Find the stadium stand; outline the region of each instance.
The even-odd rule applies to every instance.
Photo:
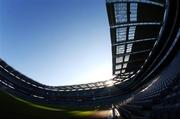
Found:
[[[115,77],[109,80],[85,84],[65,86],[50,86],[39,83],[19,72],[9,65],[2,59],[0,59],[0,89],[1,91],[26,101],[40,105],[47,105],[50,107],[54,107],[58,108],[62,106],[68,107],[89,108],[99,109],[103,108],[112,109],[113,119],[180,119],[180,58],[179,41],[180,31],[179,0],[106,0],[106,5],[110,28],[112,52],[113,75],[115,75]]]

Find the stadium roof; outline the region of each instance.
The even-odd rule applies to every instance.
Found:
[[[128,1],[120,0],[106,0],[107,3],[106,3],[109,21],[110,27],[111,40],[112,48],[113,73],[113,74],[118,75],[120,79],[125,80],[129,79],[134,77],[136,73],[138,73],[146,62],[148,58],[151,53],[152,49],[156,44],[157,39],[158,40],[160,31],[163,23],[164,10],[164,6],[161,2],[151,1],[137,0],[132,0]]]

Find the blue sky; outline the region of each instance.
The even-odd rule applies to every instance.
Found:
[[[31,78],[41,83],[48,85],[66,85],[86,83],[95,81],[106,80],[112,77],[111,45],[110,38],[109,27],[105,4],[105,0],[0,0],[0,57],[16,69]]]

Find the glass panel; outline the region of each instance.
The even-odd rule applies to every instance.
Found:
[[[125,41],[126,39],[126,37],[127,27],[122,27],[124,28],[117,28],[116,31],[116,40],[117,42],[121,41]]]
[[[120,71],[115,71],[116,76],[118,74],[120,74]]]
[[[132,22],[137,21],[137,10],[138,4],[136,3],[130,3],[130,21]]]
[[[122,65],[120,64],[118,65],[116,65],[116,70],[119,69],[123,68],[122,67]]]
[[[125,73],[125,70],[122,70],[122,73]]]
[[[116,59],[116,63],[121,63],[123,61],[123,57],[117,57]]]
[[[125,45],[120,45],[116,46],[116,54],[123,54],[125,49]]]
[[[131,26],[130,28],[129,26],[129,31],[128,38],[129,40],[133,40],[134,39],[136,26]]]
[[[127,44],[127,46],[126,53],[127,53],[131,52],[132,48],[132,44]]]
[[[126,55],[124,59],[124,62],[128,62],[129,60],[130,55]]]
[[[124,63],[123,66],[123,68],[126,68],[127,67],[127,63]]]
[[[115,3],[114,6],[115,15],[115,19],[116,23],[120,23],[127,22],[127,3]]]

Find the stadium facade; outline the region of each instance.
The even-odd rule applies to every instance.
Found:
[[[109,80],[86,84],[63,86],[50,86],[39,83],[24,75],[9,65],[2,59],[0,59],[0,90],[14,96],[27,101],[44,105],[44,104],[55,107],[61,106],[86,107],[100,108],[101,107],[110,107],[113,105],[125,119],[154,119],[158,118],[167,119],[178,119],[180,116],[180,94],[180,62],[179,39],[180,33],[179,0],[106,0],[106,5],[110,28],[112,52],[113,70],[114,78]]]

